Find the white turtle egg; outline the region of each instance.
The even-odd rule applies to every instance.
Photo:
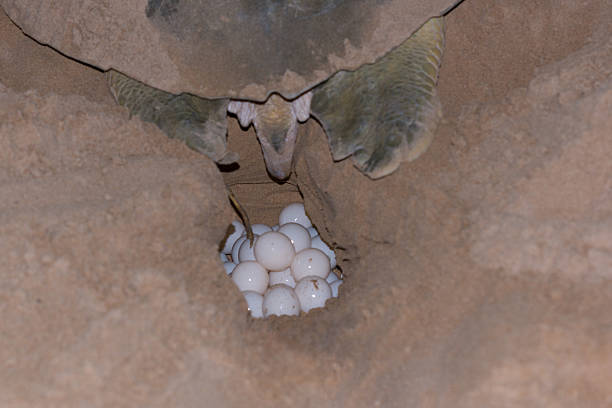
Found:
[[[231,252],[232,260],[235,264],[239,262],[239,251],[242,244],[242,243],[246,241],[248,239],[244,236],[236,240],[234,244]]]
[[[303,250],[296,254],[291,265],[292,275],[297,282],[307,276],[316,276],[325,279],[329,274],[331,269],[330,266],[330,260],[321,250],[312,248]]]
[[[271,227],[268,226],[264,224],[253,224],[251,228],[253,232],[253,234],[257,235],[261,235],[267,232],[272,231]]]
[[[222,251],[220,254],[219,252],[219,256],[222,263],[229,262],[229,258],[228,257],[226,253],[225,255]]]
[[[245,261],[237,265],[233,271],[231,276],[233,281],[241,291],[254,291],[263,295],[268,285],[269,279],[268,272],[261,265],[254,261]]]
[[[301,225],[296,223],[290,222],[292,223],[287,223],[281,226],[278,232],[279,232],[287,236],[291,241],[297,253],[304,249],[310,248],[311,244],[311,238],[308,230]]]
[[[305,213],[304,205],[301,203],[292,203],[283,209],[280,214],[279,219],[279,224],[281,225],[292,222],[297,223],[307,228],[313,226],[310,220]]]
[[[315,308],[323,307],[332,294],[330,287],[325,280],[317,276],[307,276],[298,282],[295,288],[295,293],[299,301],[301,309],[305,312],[307,312]]]
[[[263,311],[262,307],[263,303],[263,296],[259,293],[252,291],[244,291],[243,294],[247,303],[248,310],[253,318],[263,318]]]
[[[232,262],[225,262],[223,265],[225,269],[227,275],[230,275],[233,271],[236,266],[236,264]]]
[[[326,279],[329,285],[330,284],[340,279],[338,277],[333,271],[331,272],[330,272]]]
[[[311,238],[313,238],[317,236],[319,234],[315,227],[311,226],[312,227],[308,227],[308,231]]]
[[[337,298],[338,296],[338,290],[339,286],[343,284],[343,280],[336,280],[330,284],[331,294],[332,292],[332,297]]]
[[[255,261],[254,249],[255,245],[254,243],[252,247],[251,244],[250,240],[246,239],[241,245],[238,252],[238,259],[240,262],[247,261]],[[256,243],[258,238],[255,238],[254,241]]]
[[[222,252],[225,254],[231,254],[234,243],[238,240],[245,231],[244,227],[241,223],[237,221],[233,221],[231,225],[235,226],[234,227],[234,232],[229,235],[226,240]]]
[[[263,298],[263,315],[266,317],[273,315],[281,316],[282,315],[299,315],[300,311],[300,303],[294,291],[291,287],[282,284],[278,284],[269,288],[266,292]]]
[[[295,254],[295,250],[289,238],[283,234],[279,232],[270,231],[260,236],[255,243],[254,247],[254,251],[256,259],[262,266],[272,271],[280,271],[290,266]]]
[[[278,284],[284,284],[292,288],[295,288],[296,283],[291,273],[291,268],[284,269],[286,270],[275,272],[269,272],[269,285],[272,286]]]
[[[325,253],[329,259],[330,263],[330,267],[333,269],[337,265],[336,258],[334,251],[322,240],[320,236],[317,236],[311,239],[311,247],[318,249]]]

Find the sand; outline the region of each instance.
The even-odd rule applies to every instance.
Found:
[[[557,2],[515,2],[507,4],[467,0],[448,16],[447,49],[438,84],[445,114],[431,148],[419,160],[404,164],[394,175],[372,182],[346,161],[332,162],[324,132],[313,119],[300,127],[294,174],[286,185],[268,179],[255,136],[229,118],[229,147],[241,154],[240,169],[221,171],[204,157],[167,138],[154,125],[142,123],[113,102],[100,71],[67,58],[25,36],[5,15],[0,15],[0,331],[0,407],[274,407],[285,406],[308,407],[604,407],[612,405],[612,71],[612,16],[604,1],[558,6]],[[322,309],[297,318],[250,319],[241,295],[226,276],[216,253],[227,225],[237,217],[225,195],[224,182],[231,186],[256,222],[272,223],[284,204],[301,199],[324,239],[336,248],[338,261],[347,277],[338,297]]]

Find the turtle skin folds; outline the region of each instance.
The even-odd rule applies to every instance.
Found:
[[[341,160],[353,154],[354,166],[373,179],[385,176],[396,170],[402,161],[412,161],[421,155],[430,145],[438,122],[441,117],[441,107],[437,95],[436,86],[444,45],[444,21],[442,17],[431,19],[402,44],[373,64],[363,66],[353,72],[341,71],[314,89],[310,113],[320,121],[327,135],[334,160]]]
[[[114,70],[109,70],[106,74],[110,89],[117,103],[128,108],[131,115],[138,115],[142,120],[156,124],[168,137],[184,141],[190,148],[204,154],[217,163],[226,164],[234,162],[238,159],[238,155],[227,151],[226,137],[227,131],[227,107],[230,100],[224,99],[213,100],[201,98],[187,93],[176,95],[148,86],[136,80],[130,78]]]

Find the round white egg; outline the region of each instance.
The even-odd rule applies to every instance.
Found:
[[[269,272],[269,285],[272,286],[278,284],[283,284],[293,288],[297,285],[291,273],[291,268],[284,269],[286,270],[275,272]]]
[[[236,266],[236,264],[232,262],[226,262],[223,264],[227,275],[230,275],[233,271]]]
[[[307,229],[301,225],[296,223],[291,222],[283,225],[279,228],[279,232],[285,235],[289,238],[295,249],[296,253],[311,246],[311,238],[309,233]]]
[[[237,240],[235,242],[231,251],[232,261],[237,264],[239,261],[239,251],[242,244],[242,243],[246,241],[247,239],[244,235]]]
[[[254,253],[254,249],[255,245],[254,243],[252,247],[250,242],[247,238],[241,245],[239,249],[238,255],[238,259],[240,262],[249,261],[255,261],[256,259]],[[257,242],[257,238],[255,238],[254,241]]]
[[[331,294],[332,292],[332,297],[337,298],[338,296],[339,286],[342,285],[343,281],[344,280],[336,280],[330,284]]]
[[[220,254],[219,252],[219,256],[222,263],[224,263],[229,262],[229,258],[228,257],[226,253],[225,255],[222,251]]]
[[[308,276],[298,282],[295,288],[295,293],[299,301],[301,309],[305,312],[307,312],[315,308],[324,307],[325,303],[332,295],[330,287],[325,280],[317,276]]]
[[[288,286],[282,284],[278,284],[271,287],[267,290],[263,298],[263,315],[266,317],[273,315],[281,316],[282,315],[299,315],[300,311],[300,303],[293,289]]]
[[[231,225],[234,227],[234,231],[229,235],[225,241],[224,247],[222,251],[225,254],[231,254],[232,250],[234,244],[241,236],[245,231],[244,227],[241,223],[237,221],[233,221]]]
[[[297,223],[307,228],[313,226],[310,220],[305,213],[304,205],[301,203],[292,203],[283,209],[280,214],[279,219],[279,224],[281,225],[292,222]]]
[[[296,254],[291,265],[292,275],[297,282],[307,276],[315,276],[320,277],[323,279],[327,278],[331,270],[329,258],[320,250],[312,248],[308,248]]]
[[[255,258],[262,266],[271,271],[280,271],[286,269],[291,263],[295,255],[295,250],[289,238],[279,232],[270,231],[260,236],[255,243],[254,248]]]
[[[262,309],[263,301],[263,296],[259,293],[252,291],[244,291],[243,294],[247,303],[248,309],[252,317],[257,318],[263,318],[263,307]]]
[[[330,266],[332,269],[336,267],[337,263],[336,260],[336,256],[333,250],[322,240],[320,236],[317,236],[311,239],[311,248],[315,248],[320,250],[327,255],[330,261]]]
[[[257,235],[261,235],[267,232],[272,231],[271,227],[268,226],[264,224],[255,224],[251,227],[253,234]]]
[[[267,288],[269,281],[268,271],[255,261],[245,261],[236,266],[231,275],[232,279],[240,291],[253,291],[262,294],[264,294]]]

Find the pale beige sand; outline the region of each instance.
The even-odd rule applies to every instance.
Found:
[[[136,119],[114,104],[99,71],[85,67],[31,41],[2,16],[0,27],[0,407],[410,407],[604,407],[612,405],[612,121],[612,19],[605,0],[560,7],[557,2],[513,2],[509,5],[467,0],[448,17],[448,47],[439,83],[446,116],[429,151],[414,163],[405,163],[395,175],[373,182],[354,169],[348,161],[333,164],[323,132],[313,120],[301,127],[295,173],[288,185],[277,185],[267,178],[254,133],[241,131],[233,118],[230,122],[230,144],[243,157],[240,170],[221,175],[211,162]],[[245,302],[223,271],[216,252],[225,227],[235,217],[224,194],[223,180],[231,184],[255,222],[272,222],[281,207],[303,193],[305,206],[327,240],[337,246],[338,260],[348,276],[340,296],[325,309],[301,317],[254,321],[247,317]]]

